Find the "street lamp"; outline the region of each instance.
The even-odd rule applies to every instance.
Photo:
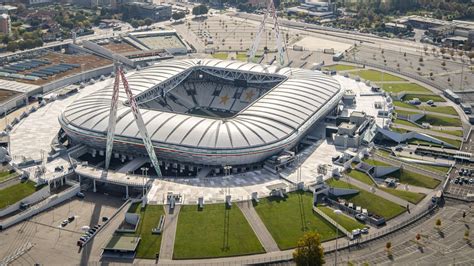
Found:
[[[144,175],[146,177],[142,177],[143,184],[142,190],[143,196],[144,198],[145,192],[145,179],[147,179],[147,173],[149,169],[148,167],[142,167],[140,168],[142,172],[142,176]]]
[[[338,248],[337,248],[338,232],[338,228],[336,225],[336,242],[335,246],[336,244],[335,257],[335,265],[337,265],[337,254]],[[334,210],[334,214],[336,214],[336,216],[337,218],[337,216],[342,214],[342,211],[340,210]],[[337,219],[336,219],[336,223],[337,223]]]

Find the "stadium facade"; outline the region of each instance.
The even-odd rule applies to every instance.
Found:
[[[337,80],[320,72],[285,67],[281,68],[237,61],[225,61],[213,59],[188,59],[163,62],[141,70],[128,76],[128,81],[138,103],[147,128],[160,161],[177,163],[183,165],[233,166],[257,164],[268,158],[291,148],[306,135],[311,127],[335,110],[345,91]],[[98,152],[103,154],[105,147],[113,83],[89,95],[77,100],[65,109],[58,119],[71,144],[85,144],[93,154]],[[114,152],[116,156],[138,157],[148,156],[124,93],[122,89],[120,93],[114,144]]]

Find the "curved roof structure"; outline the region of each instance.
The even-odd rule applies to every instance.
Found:
[[[276,67],[236,61],[225,61],[213,59],[190,59],[182,60],[166,61],[129,75],[128,79],[130,87],[137,99],[148,92],[191,68],[229,69],[237,72],[263,75],[267,74],[282,78],[281,82],[257,100],[231,118],[221,119],[195,116],[188,114],[180,114],[156,110],[147,110],[141,107],[141,112],[149,133],[155,146],[171,145],[177,147],[213,150],[243,149],[254,148],[276,143],[286,139],[296,132],[304,130],[310,120],[318,119],[337,103],[341,98],[343,93],[339,82],[327,75],[309,70],[285,68],[280,69]],[[64,111],[60,118],[61,123],[69,129],[78,132],[106,136],[113,83],[106,87],[82,98],[77,100]],[[119,99],[121,103],[118,108],[116,129],[115,136],[142,143],[141,139],[130,108],[126,104],[126,94],[121,88]]]

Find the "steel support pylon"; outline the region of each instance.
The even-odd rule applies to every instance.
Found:
[[[113,150],[113,142],[115,131],[117,112],[120,79],[122,79],[122,83],[131,107],[133,115],[148,154],[152,164],[156,172],[158,177],[163,177],[159,166],[159,162],[155,153],[154,148],[142,117],[137,104],[129,87],[129,85],[124,73],[123,74],[122,67],[118,64],[116,64],[116,74],[113,91],[110,114],[109,119],[109,125],[107,135],[106,158],[106,171],[109,167],[111,158]]]
[[[255,39],[249,51],[248,61],[252,63],[254,59],[259,46],[260,41],[265,28],[266,23],[269,15],[270,14],[273,20],[273,25],[275,32],[275,36],[277,47],[277,59],[280,66],[283,66],[285,62],[284,59],[284,54],[282,40],[279,23],[278,22],[277,11],[275,6],[273,0],[267,0],[267,8],[262,21],[260,25]]]

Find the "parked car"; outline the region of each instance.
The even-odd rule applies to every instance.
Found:
[[[110,219],[108,217],[104,216],[102,218],[102,222],[106,222]]]
[[[71,222],[75,220],[75,216],[72,215],[68,217],[68,221]]]
[[[68,220],[64,220],[61,224],[61,228],[62,227],[68,226],[66,225],[70,222]]]
[[[361,213],[355,215],[355,219],[359,221],[364,222],[368,219],[367,218],[364,214],[359,214]]]
[[[364,228],[359,231],[363,234],[368,234],[369,233],[369,229],[366,227]]]
[[[75,195],[80,198],[85,198],[85,194],[83,192],[79,192]]]

